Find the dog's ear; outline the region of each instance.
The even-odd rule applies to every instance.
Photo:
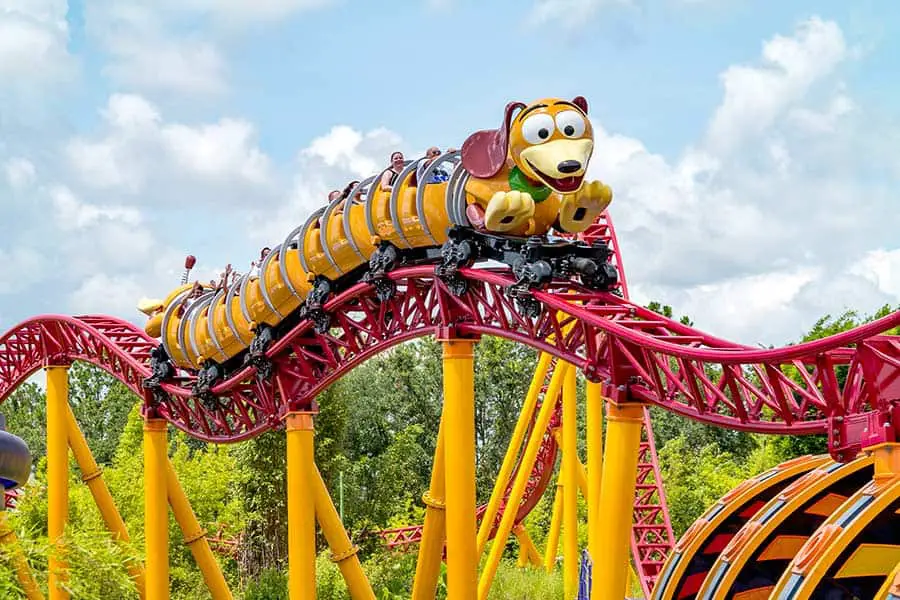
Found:
[[[500,129],[492,130],[482,130],[474,133],[467,138],[461,148],[462,165],[469,174],[478,178],[489,178],[497,174],[505,164],[508,148],[509,131],[514,111],[526,107],[522,102],[510,102],[505,109],[504,118]]]
[[[573,104],[577,106],[581,109],[583,113],[588,114],[588,104],[586,99],[582,96],[576,96],[572,101]]]

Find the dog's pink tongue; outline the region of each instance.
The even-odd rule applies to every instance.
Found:
[[[574,189],[577,185],[577,177],[566,177],[559,180],[559,185],[563,190],[567,190]]]

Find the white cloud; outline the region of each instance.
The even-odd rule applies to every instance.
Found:
[[[900,271],[900,254],[896,251],[871,251],[873,247],[895,248],[900,219],[893,193],[900,181],[860,176],[884,158],[869,143],[869,125],[838,79],[839,67],[846,54],[842,33],[835,23],[813,18],[799,25],[791,36],[776,36],[763,45],[762,64],[727,68],[723,77],[724,98],[710,121],[708,135],[674,162],[652,153],[640,141],[596,127],[596,148],[590,171],[612,185],[615,196],[612,209],[635,301],[661,300],[692,316],[700,328],[747,343],[784,343],[795,339],[821,315],[850,307],[871,311],[887,302],[900,302],[900,281],[890,273]]]
[[[6,248],[0,247],[0,264],[4,265],[0,272],[0,296],[7,294],[15,294],[26,289],[34,283],[41,280],[45,276],[47,268],[46,261],[40,252],[32,246],[18,245]]]
[[[77,230],[98,225],[106,225],[116,222],[132,226],[140,225],[142,221],[140,211],[133,207],[111,206],[96,206],[82,202],[67,188],[63,186],[57,186],[50,191],[54,212],[54,216],[59,228],[63,230]]]
[[[108,314],[127,315],[135,312],[135,307],[144,289],[140,282],[133,277],[111,277],[103,273],[99,273],[89,277],[71,294],[70,303],[72,311],[76,314]]]
[[[74,63],[67,50],[69,36],[66,18],[67,0],[0,0],[0,92],[7,85],[16,85],[26,81],[31,82],[65,77],[70,73]]]
[[[247,121],[232,119],[222,119],[218,123],[194,128],[183,125],[175,124],[164,127],[160,132],[164,146],[175,162],[187,170],[201,177],[216,179],[228,175],[253,183],[266,184],[271,177],[269,159],[257,148],[251,144],[256,133],[254,127]]]
[[[109,52],[110,60],[103,72],[120,85],[147,93],[174,92],[196,98],[206,96],[215,97],[229,91],[227,62],[223,48],[223,28],[232,31],[244,29],[252,24],[275,22],[299,13],[323,8],[334,4],[334,0],[159,0],[149,3],[138,0],[88,0],[86,11],[87,31]]]
[[[150,39],[120,38],[109,44],[116,57],[104,71],[122,86],[159,92],[173,91],[185,94],[212,95],[220,94],[227,90],[226,77],[226,64],[218,49],[210,43],[198,40],[148,38]]]
[[[113,94],[100,112],[99,126],[89,133],[43,146],[14,144],[0,146],[0,179],[16,189],[16,203],[0,203],[0,220],[10,228],[0,244],[0,264],[9,265],[0,276],[2,328],[33,312],[109,312],[141,323],[144,317],[132,308],[139,297],[164,294],[179,280],[184,255],[195,252],[201,260],[197,275],[209,279],[230,259],[240,268],[250,261],[253,247],[241,233],[251,212],[264,210],[288,192],[277,184],[277,173],[257,144],[255,128],[247,121],[231,118],[199,123],[171,122],[157,106],[137,94]],[[23,156],[41,156],[40,169]]]
[[[329,191],[342,188],[351,181],[360,180],[379,173],[388,166],[388,158],[393,150],[403,150],[401,136],[382,127],[362,134],[347,125],[337,125],[326,134],[312,140],[309,145],[298,153],[297,170],[294,186],[288,201],[279,208],[274,216],[271,212],[260,212],[252,219],[250,231],[252,238],[262,244],[278,244],[293,227],[303,223],[311,212],[326,204]]]
[[[19,157],[8,159],[4,165],[4,169],[8,183],[15,190],[21,190],[29,186],[34,183],[36,175],[35,167],[32,162],[27,159]]]
[[[852,267],[851,274],[863,277],[882,290],[896,298],[900,298],[900,249],[887,250],[883,249],[876,249],[866,253],[857,264]]]
[[[711,122],[706,142],[713,151],[721,152],[740,147],[747,139],[766,131],[787,108],[804,97],[813,84],[833,71],[846,56],[847,50],[842,32],[836,23],[815,17],[799,25],[793,36],[776,36],[763,45],[763,66],[733,65],[721,75],[725,95]]]
[[[856,108],[855,104],[848,96],[841,92],[834,95],[826,110],[818,111],[803,107],[796,108],[789,113],[788,117],[795,125],[804,130],[815,133],[833,132],[839,121],[850,113]]]
[[[86,5],[86,27],[90,35],[102,44],[110,55],[110,63],[104,69],[104,73],[118,83],[134,89],[156,92],[173,92],[192,95],[217,95],[227,90],[225,61],[219,49],[210,41],[199,34],[181,35],[175,34],[158,5],[126,0],[96,0]]]
[[[199,197],[200,202],[209,201],[217,203],[243,201],[242,193],[252,190],[263,195],[260,199],[264,203],[273,175],[269,159],[255,144],[256,130],[251,124],[243,120],[224,118],[215,123],[194,126],[165,122],[157,108],[141,96],[116,94],[110,97],[107,107],[102,113],[105,122],[104,135],[92,138],[74,138],[66,146],[66,154],[79,179],[86,187],[127,192],[136,197],[151,188],[158,197],[156,201],[182,202],[197,185],[208,190],[210,185],[224,193],[218,197]]]

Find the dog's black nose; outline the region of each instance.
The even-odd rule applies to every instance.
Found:
[[[557,169],[562,173],[572,173],[578,171],[581,167],[580,162],[575,160],[567,160],[558,164]]]

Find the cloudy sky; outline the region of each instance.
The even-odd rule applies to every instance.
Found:
[[[506,101],[586,95],[597,134],[592,174],[613,186],[613,209],[634,300],[667,302],[705,330],[746,343],[781,344],[795,339],[820,316],[850,306],[868,312],[885,303],[900,303],[900,82],[896,75],[900,44],[900,16],[891,2],[715,0],[536,0],[488,3],[459,0],[408,0],[403,4],[330,0],[0,0],[0,332],[34,313],[108,313],[143,322],[134,307],[140,296],[161,296],[177,283],[186,253],[198,256],[197,273],[206,278],[229,262],[244,270],[262,246],[277,242],[323,200],[328,190],[378,170],[393,149],[419,153],[430,144],[459,146],[471,130],[497,126]]]

